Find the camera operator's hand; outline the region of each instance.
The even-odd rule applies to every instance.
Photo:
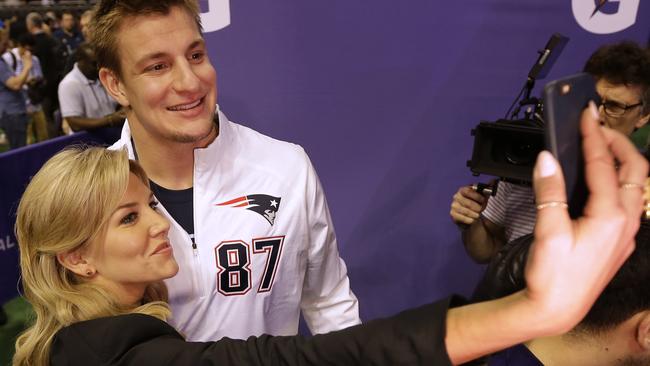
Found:
[[[451,206],[450,215],[454,223],[462,225],[471,225],[479,218],[480,214],[485,208],[487,204],[487,198],[473,189],[469,185],[461,188],[454,194]]]

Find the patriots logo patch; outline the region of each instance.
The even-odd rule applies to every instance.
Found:
[[[243,208],[257,213],[267,220],[271,226],[273,226],[280,204],[281,198],[263,194],[254,194],[240,197],[220,203],[216,204],[218,206],[223,206],[235,208]]]

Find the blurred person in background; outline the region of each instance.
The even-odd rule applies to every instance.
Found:
[[[9,142],[11,148],[23,147],[26,143],[26,133],[28,120],[25,100],[22,90],[23,85],[27,82],[30,71],[32,67],[32,60],[31,53],[26,50],[23,54],[21,58],[23,65],[23,69],[21,73],[16,75],[10,65],[5,62],[4,58],[0,58],[0,126],[4,131]],[[0,29],[0,54],[4,53],[8,47],[8,32],[4,29]]]
[[[61,18],[60,28],[54,32],[53,31],[53,36],[62,42],[65,46],[69,55],[73,53],[77,48],[84,40],[82,34],[77,30],[76,25],[76,20],[74,15],[72,11],[68,10],[64,10],[62,13]]]
[[[81,33],[85,40],[89,40],[90,38],[90,33],[89,24],[92,19],[93,14],[93,10],[87,10],[81,15],[79,23]]]
[[[53,11],[46,11],[43,17],[44,25],[44,29],[49,35],[53,35],[53,33],[57,31],[60,27],[60,17]]]
[[[63,71],[67,55],[62,53],[65,47],[61,47],[61,43],[44,31],[44,24],[42,16],[35,12],[30,12],[26,18],[26,27],[29,33],[33,35],[35,39],[35,43],[33,51],[41,62],[42,71],[47,84],[46,96],[42,103],[43,111],[48,122],[49,136],[55,136],[59,134],[60,126],[55,122],[54,113],[58,108],[58,102],[57,87],[63,75]]]
[[[48,131],[47,122],[40,103],[44,97],[46,87],[39,59],[34,55],[32,55],[32,67],[28,75],[27,81],[22,88],[26,103],[27,113],[29,118],[29,122],[27,128],[27,144],[43,141],[48,138]],[[35,42],[34,37],[30,34],[22,34],[16,42],[16,47],[5,52],[2,56],[5,62],[10,65],[16,75],[21,75],[23,68],[22,58],[26,51],[32,52]]]
[[[76,62],[71,70],[64,78],[59,85],[58,90],[61,113],[63,120],[63,130],[67,133],[87,129],[109,126],[121,127],[125,117],[125,113],[122,109],[116,111],[118,104],[108,94],[99,80],[97,61],[92,45],[88,43],[82,43],[76,53]]]

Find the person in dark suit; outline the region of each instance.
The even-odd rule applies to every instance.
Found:
[[[28,32],[33,35],[35,41],[33,52],[41,62],[43,75],[47,85],[46,96],[42,102],[43,111],[48,122],[49,132],[49,136],[58,136],[58,132],[59,126],[55,126],[54,112],[58,107],[58,99],[57,90],[58,84],[62,77],[63,66],[65,62],[67,55],[61,53],[60,43],[49,34],[45,32],[43,19],[40,14],[33,12],[26,15],[26,27]]]

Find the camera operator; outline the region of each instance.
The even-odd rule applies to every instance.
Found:
[[[479,263],[487,263],[504,244],[533,231],[536,212],[532,187],[504,182],[500,182],[495,196],[489,199],[471,187],[461,187],[453,197],[450,214],[452,219],[462,230],[462,239],[467,252],[473,260]],[[596,78],[596,90],[603,100],[599,108],[601,124],[628,135],[646,124],[650,118],[650,51],[642,48],[632,42],[623,42],[600,47],[587,61],[583,70]]]

